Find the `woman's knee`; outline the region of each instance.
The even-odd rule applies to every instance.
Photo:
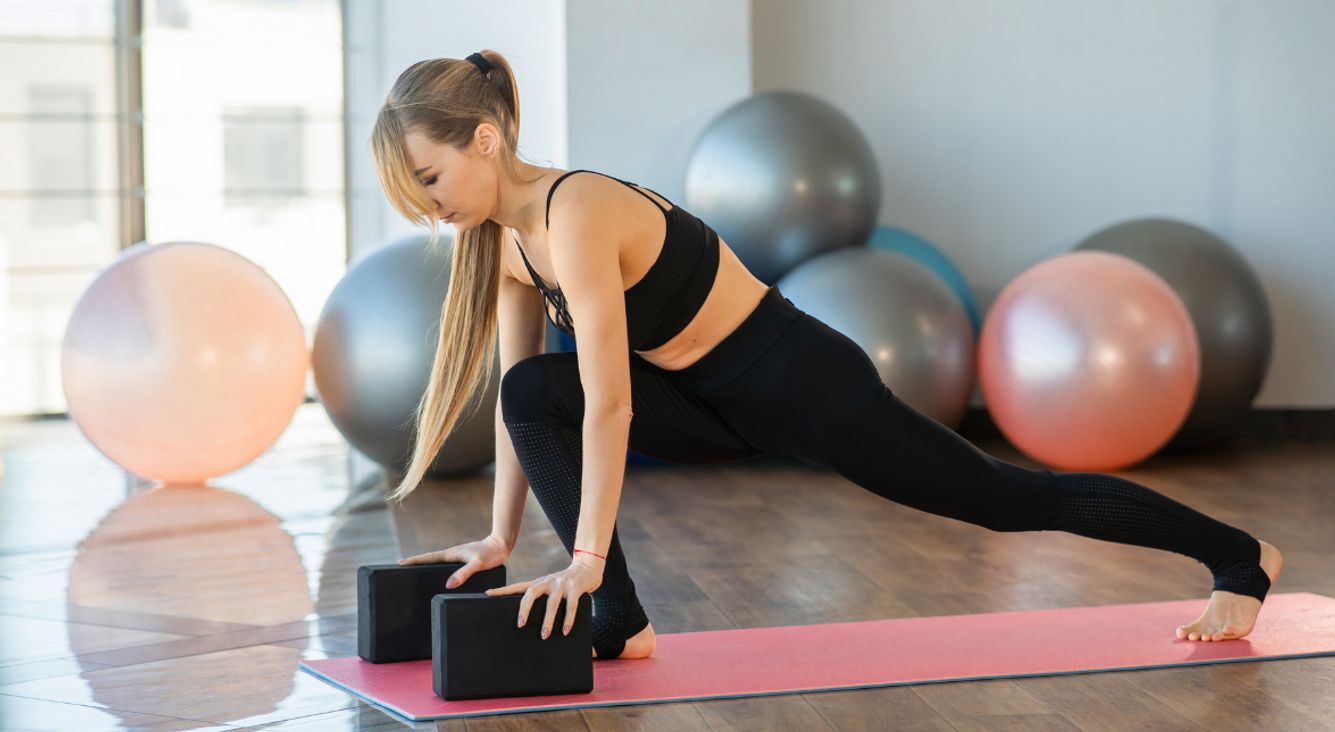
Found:
[[[541,353],[522,359],[514,364],[502,375],[499,390],[502,414],[505,419],[538,418],[551,415],[555,406],[562,405],[568,406],[571,399],[582,394],[575,352]]]
[[[983,525],[995,531],[1004,532],[1039,531],[1048,529],[1051,524],[1051,517],[1060,498],[1060,489],[1056,478],[1050,470],[1026,468],[989,456],[995,471],[997,483],[1002,489],[994,495],[996,500],[990,502]]]

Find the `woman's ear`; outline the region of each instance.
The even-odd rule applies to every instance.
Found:
[[[475,140],[478,142],[480,153],[486,157],[493,157],[497,152],[499,141],[495,127],[489,123],[484,122],[479,124],[475,132]]]

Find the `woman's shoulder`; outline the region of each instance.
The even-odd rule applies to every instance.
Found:
[[[549,190],[547,205],[547,227],[549,231],[563,221],[597,221],[600,227],[613,227],[628,220],[634,213],[634,209],[622,194],[631,192],[618,180],[590,170],[578,169],[561,172]]]

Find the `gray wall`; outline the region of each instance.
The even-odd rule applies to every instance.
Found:
[[[984,312],[1007,281],[1042,259],[1066,251],[1087,234],[1128,217],[1174,216],[1213,230],[1231,241],[1257,270],[1274,311],[1275,357],[1256,404],[1269,407],[1335,407],[1335,327],[1335,291],[1325,286],[1322,262],[1335,254],[1335,93],[1335,44],[1326,42],[1335,26],[1335,4],[1324,0],[1129,2],[1018,0],[998,3],[958,0],[737,0],[666,3],[601,0],[503,0],[492,3],[347,0],[351,240],[357,253],[411,229],[385,204],[365,146],[374,114],[396,75],[414,60],[492,47],[509,55],[519,75],[524,118],[520,150],[534,163],[597,170],[648,185],[680,203],[686,155],[694,138],[715,114],[754,90],[797,89],[823,97],[845,111],[869,137],[881,168],[884,190],[880,222],[917,231],[951,255],[971,282]]]
[[[1330,407],[1335,405],[1335,291],[1325,279],[1335,242],[1335,4],[1326,0],[1188,1],[1009,0],[1003,3],[956,0],[755,0],[752,36],[756,90],[795,89],[821,96],[846,112],[869,137],[881,167],[884,189],[880,221],[924,234],[957,262],[986,309],[1007,282],[1036,261],[1067,250],[1087,234],[1130,216],[1169,215],[1206,227],[1232,242],[1259,274],[1274,312],[1276,340],[1272,366],[1256,402],[1263,407]]]
[[[677,0],[673,2],[628,2],[624,0],[569,0],[567,13],[570,167],[592,169],[645,185],[678,203],[683,197],[686,157],[696,137],[719,111],[751,94],[750,2],[746,0]]]

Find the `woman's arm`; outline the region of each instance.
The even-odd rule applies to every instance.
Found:
[[[519,360],[544,352],[545,316],[541,294],[537,289],[512,277],[503,265],[500,280],[498,298],[498,334],[501,377]],[[502,419],[502,404],[498,398],[495,410],[495,479],[492,533],[512,551],[517,541],[528,491],[528,484]],[[508,232],[501,245],[509,243]]]
[[[605,557],[610,546],[623,482],[632,412],[628,337],[615,213],[597,205],[573,205],[573,199],[553,217],[549,235],[549,245],[553,266],[580,336],[577,358],[585,405],[582,436],[583,451],[580,511],[574,547]],[[590,559],[577,553],[575,560]]]

